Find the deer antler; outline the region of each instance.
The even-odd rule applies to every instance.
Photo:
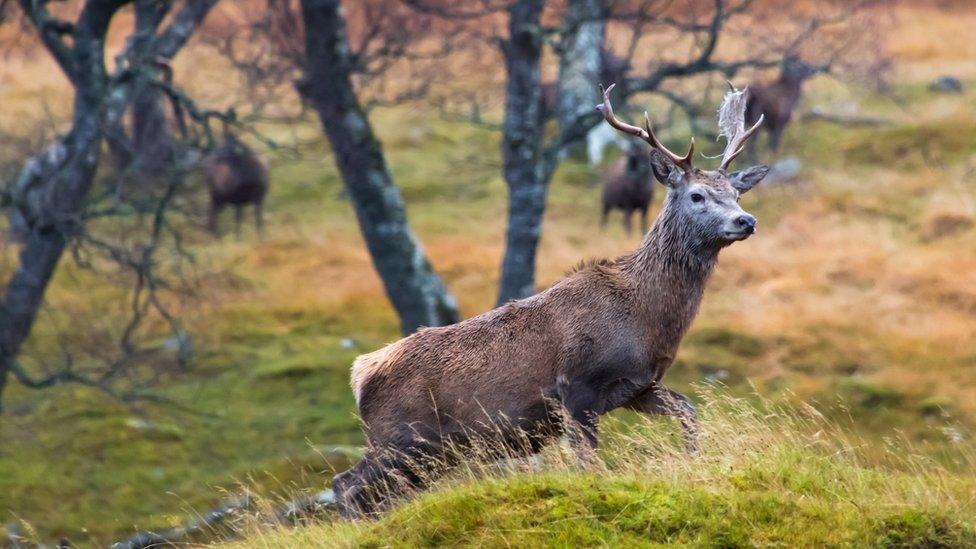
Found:
[[[690,146],[686,155],[680,156],[672,152],[659,141],[653,132],[647,112],[644,113],[645,127],[641,128],[622,122],[615,116],[609,98],[609,94],[616,84],[612,84],[606,89],[600,84],[600,89],[603,99],[603,103],[595,107],[601,112],[608,123],[614,128],[622,132],[642,139],[667,156],[686,173],[690,173],[693,169],[692,160],[694,149],[694,139],[692,138]]]
[[[727,145],[724,151],[719,169],[726,170],[732,162],[744,149],[745,144],[757,130],[764,120],[764,115],[761,115],[757,122],[749,129],[745,130],[745,115],[747,103],[746,93],[748,88],[739,91],[729,82],[730,91],[726,95],[724,100],[719,110],[719,123],[720,135],[726,137]]]

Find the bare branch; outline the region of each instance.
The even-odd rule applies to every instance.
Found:
[[[75,77],[75,68],[71,49],[61,37],[74,32],[74,24],[58,19],[50,15],[46,8],[48,0],[20,0],[21,9],[35,28],[42,42],[69,80],[74,81]]]
[[[169,59],[175,56],[194,32],[202,23],[218,0],[193,0],[185,3],[184,7],[173,17],[168,27],[161,32],[155,42],[152,55]]]

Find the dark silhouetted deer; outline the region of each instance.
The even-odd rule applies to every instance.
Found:
[[[755,123],[762,115],[765,119],[764,127],[768,134],[768,144],[771,151],[778,151],[783,133],[790,120],[800,98],[804,81],[817,74],[829,71],[829,65],[817,66],[808,64],[791,55],[783,60],[779,77],[774,82],[754,83],[748,87],[748,97],[746,119],[747,123]]]
[[[631,216],[637,210],[640,214],[640,224],[642,233],[647,231],[647,213],[654,196],[650,161],[646,150],[639,143],[632,143],[624,156],[615,161],[608,171],[604,179],[602,195],[601,229],[605,226],[610,211],[617,209],[622,211],[622,223],[627,234],[631,234]]]
[[[219,213],[227,204],[235,208],[236,235],[240,238],[243,213],[243,208],[247,205],[253,205],[256,225],[259,234],[263,234],[263,202],[269,187],[268,170],[254,152],[229,131],[225,129],[223,142],[210,153],[203,161],[204,173],[210,196],[210,204],[208,218],[208,228],[215,235],[219,235],[218,224]]]
[[[757,220],[738,205],[739,196],[757,184],[769,170],[765,165],[731,173],[728,168],[758,126],[744,129],[745,97],[734,90],[727,95],[719,116],[722,133],[729,139],[719,168],[711,172],[692,166],[693,146],[684,157],[671,152],[656,138],[648,121],[643,129],[623,123],[615,117],[608,97],[612,87],[604,91],[600,109],[609,125],[652,145],[651,162],[655,177],[669,189],[663,208],[639,249],[628,255],[585,265],[544,291],[450,326],[426,328],[355,360],[352,369],[352,386],[369,445],[363,458],[351,469],[335,477],[333,486],[340,512],[348,518],[379,512],[399,493],[422,486],[436,471],[433,464],[448,464],[473,443],[487,439],[489,447],[505,449],[506,455],[529,455],[565,432],[582,462],[595,460],[598,417],[621,406],[646,413],[676,416],[681,421],[690,450],[696,447],[697,417],[690,399],[667,388],[661,381],[675,357],[680,342],[697,313],[705,285],[722,249],[754,233]]]

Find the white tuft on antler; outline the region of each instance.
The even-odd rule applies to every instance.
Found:
[[[719,136],[727,138],[727,145],[723,154],[720,169],[725,170],[742,151],[746,142],[753,135],[763,122],[765,116],[760,116],[759,120],[750,128],[746,131],[745,124],[745,117],[747,105],[747,88],[739,91],[729,82],[730,91],[726,93],[724,100],[718,111]]]

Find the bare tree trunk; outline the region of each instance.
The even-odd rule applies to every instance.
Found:
[[[66,237],[78,230],[83,205],[93,180],[99,156],[102,131],[100,116],[107,84],[103,47],[104,39],[110,20],[125,1],[87,3],[74,30],[74,46],[71,52],[73,70],[70,77],[75,85],[74,116],[72,129],[64,141],[64,155],[51,155],[41,160],[59,162],[56,171],[44,190],[21,189],[21,201],[26,203],[26,220],[31,230],[21,250],[18,267],[8,283],[0,300],[0,379],[2,388],[22,344],[29,334],[52,275],[66,244]]]
[[[509,9],[509,37],[501,43],[507,75],[505,118],[503,125],[502,152],[504,177],[509,191],[508,220],[506,236],[506,246],[502,263],[498,304],[531,295],[535,288],[535,273],[536,253],[542,228],[542,221],[548,189],[548,181],[542,178],[538,170],[542,148],[542,127],[538,124],[541,93],[541,63],[543,40],[539,23],[546,0],[517,0]]]
[[[560,90],[557,107],[557,114],[560,130],[565,131],[575,126],[582,119],[593,116],[595,107],[600,101],[598,90],[602,71],[605,28],[606,24],[603,11],[603,0],[568,0],[563,25],[568,29],[560,46],[559,84]],[[604,86],[612,83],[604,81]]]
[[[162,91],[146,82],[138,82],[134,86],[130,108],[131,122],[127,132],[122,123],[109,132],[108,141],[121,169],[134,164],[141,173],[152,174],[157,173],[169,166],[175,152],[175,141],[168,124],[165,105],[166,98]],[[135,7],[135,30],[131,39],[129,53],[143,67],[154,68],[156,60],[152,59],[154,40],[158,29],[169,9],[165,3],[137,1]],[[125,146],[121,148],[117,140],[125,140]]]
[[[593,107],[598,103],[597,84],[602,67],[602,51],[605,25],[601,0],[569,0],[566,6],[565,23],[566,31],[561,46],[557,108],[558,130],[556,136],[545,142],[537,110],[541,92],[540,67],[542,48],[540,19],[545,0],[518,0],[509,10],[509,39],[502,44],[508,78],[505,122],[503,128],[504,175],[509,191],[509,208],[505,255],[503,259],[498,304],[528,296],[535,292],[536,255],[541,233],[549,185],[558,163],[558,155],[563,146],[582,137],[598,120]]]
[[[175,141],[170,129],[165,108],[166,97],[159,89],[149,86],[144,86],[135,93],[132,103],[132,122],[131,131],[134,156],[140,170],[147,173],[156,173],[170,165],[175,153]]]
[[[421,246],[408,225],[403,199],[387,168],[382,148],[356,95],[351,78],[352,63],[346,28],[339,0],[301,0],[306,33],[306,62],[304,78],[298,85],[299,92],[315,107],[334,152],[345,186],[353,203],[362,234],[391,301],[399,316],[403,333],[407,335],[420,327],[450,324],[459,319],[455,301],[431,266]]]

